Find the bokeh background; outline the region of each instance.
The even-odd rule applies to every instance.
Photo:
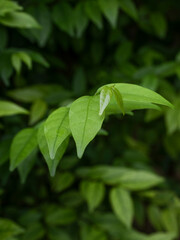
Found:
[[[168,240],[179,239],[180,219],[180,117],[180,1],[174,0],[165,0],[161,1],[149,0],[144,1],[136,0],[26,0],[20,1],[0,0],[0,187],[0,240],[142,240]],[[165,108],[161,111],[151,110],[134,111],[134,116],[127,115],[123,116],[119,115],[111,117],[104,122],[103,129],[93,142],[89,145],[82,159],[77,159],[74,141],[71,140],[67,151],[60,162],[55,177],[50,177],[46,163],[39,151],[34,151],[17,170],[10,172],[9,167],[10,148],[13,137],[21,130],[25,128],[35,128],[56,108],[66,105],[81,96],[94,94],[99,87],[105,84],[114,82],[138,84],[156,91],[174,104],[174,109]],[[28,115],[18,114],[12,109],[8,110],[4,105],[4,101],[15,103],[29,111]],[[119,185],[124,187],[126,193],[113,201],[112,192]],[[124,184],[118,177],[123,168],[133,172]],[[133,215],[133,221],[132,226],[127,227],[125,223],[129,215]],[[130,204],[126,192],[130,198],[133,208]]]

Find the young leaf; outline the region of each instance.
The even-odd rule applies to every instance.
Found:
[[[55,175],[56,169],[59,163],[65,152],[68,145],[69,139],[67,138],[61,145],[58,149],[56,153],[55,158],[52,160],[50,157],[48,147],[45,136],[44,131],[44,124],[42,124],[39,129],[38,132],[38,142],[40,150],[48,166],[50,174],[53,177]]]
[[[27,128],[22,130],[15,136],[11,145],[10,152],[10,171],[12,171],[29,156],[32,152],[37,146],[37,130],[32,128]]]
[[[82,181],[80,185],[80,190],[82,195],[85,199],[86,200],[88,205],[89,211],[90,212],[94,211],[94,209],[98,207],[102,201],[104,197],[105,193],[105,188],[104,184],[100,182],[90,181]]]
[[[26,13],[20,12],[12,12],[5,15],[5,16],[0,18],[0,23],[4,24],[6,26],[10,27],[27,28],[40,28],[40,26],[37,22],[33,17]]]
[[[112,95],[112,91],[111,88],[107,87],[106,87],[102,88],[102,89],[100,93],[100,108],[99,115],[101,116],[108,105],[110,101]]]
[[[0,101],[0,117],[4,116],[8,116],[18,114],[28,114],[28,111],[25,109],[21,107],[14,103],[7,101]]]
[[[110,193],[110,199],[113,210],[116,215],[123,224],[128,228],[130,228],[132,223],[134,213],[133,204],[131,197],[128,191],[125,190],[119,187],[116,187],[112,189]]]
[[[76,144],[78,157],[81,158],[83,154],[86,147],[93,139],[101,128],[104,118],[104,114],[101,116],[99,116],[99,96],[85,96],[80,98],[73,102],[70,108],[69,116],[70,126],[71,131]]]
[[[97,26],[100,30],[102,27],[102,18],[101,14],[100,9],[96,1],[86,1],[85,4],[85,8],[87,15],[92,22],[97,25]]]
[[[119,0],[120,7],[124,10],[122,11],[124,11],[131,17],[135,20],[139,19],[138,18],[138,14],[135,4],[134,6],[134,2],[131,0]]]
[[[70,134],[69,121],[69,115],[68,117],[69,112],[69,108],[65,107],[61,107],[53,112],[47,119],[44,126],[44,131],[51,159],[54,159],[56,152],[59,147]]]
[[[112,90],[115,97],[116,101],[119,106],[120,110],[122,111],[123,115],[125,114],[124,107],[124,105],[122,97],[120,92],[114,87],[112,87]]]
[[[119,4],[118,0],[113,0],[109,1],[105,0],[99,0],[98,2],[102,12],[103,12],[105,16],[108,20],[112,26],[113,27],[115,27],[117,23],[118,13],[119,8]]]

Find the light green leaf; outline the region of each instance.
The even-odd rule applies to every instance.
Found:
[[[120,7],[121,7],[124,12],[125,12],[131,17],[135,20],[139,19],[138,18],[138,13],[135,5],[133,1],[131,0],[119,0]]]
[[[102,88],[102,89],[100,93],[100,108],[99,115],[101,116],[108,105],[110,101],[112,94],[112,88],[106,87]]]
[[[86,1],[85,4],[85,8],[87,15],[92,22],[100,29],[102,28],[102,18],[99,6],[97,2],[95,1]]]
[[[47,105],[45,101],[38,99],[40,100],[37,100],[32,104],[30,112],[29,120],[29,124],[32,125],[40,120],[45,114],[47,110]]]
[[[164,180],[163,178],[159,176],[154,174],[154,173],[144,171],[136,170],[130,170],[126,172],[120,177],[119,181],[123,187],[124,187],[130,190],[142,190],[147,189],[151,187],[155,186],[163,182]]]
[[[59,147],[70,134],[69,121],[69,108],[65,107],[61,107],[53,112],[47,119],[44,126],[44,131],[51,159],[54,159],[56,152]]]
[[[125,114],[124,107],[123,99],[122,98],[121,93],[115,88],[117,87],[112,87],[112,90],[115,97],[116,101],[119,106],[120,110],[122,111],[123,115]]]
[[[173,233],[166,233],[160,232],[158,233],[152,234],[148,236],[145,240],[174,240],[175,238],[175,234]]]
[[[178,216],[177,211],[176,209],[172,207],[169,207],[165,209],[162,212],[162,221],[164,229],[169,232],[174,233],[175,233],[177,237],[179,232]]]
[[[0,239],[3,240],[7,240],[13,238],[13,237],[22,233],[23,233],[24,230],[18,225],[14,222],[8,219],[2,218],[0,218]]]
[[[28,114],[28,111],[25,109],[21,107],[16,104],[9,101],[0,101],[0,117],[4,116],[8,116],[18,114]]]
[[[17,133],[12,142],[10,152],[10,171],[12,171],[29,156],[32,152],[37,146],[37,130],[32,128],[26,128]]]
[[[67,138],[58,149],[56,153],[55,158],[52,160],[50,157],[48,147],[45,136],[44,131],[44,124],[42,124],[39,129],[38,132],[38,142],[40,150],[48,166],[50,174],[53,177],[55,175],[56,169],[59,163],[65,152],[68,145],[69,139]]]
[[[32,62],[31,58],[27,53],[23,52],[19,52],[17,53],[20,59],[26,64],[29,69],[33,68],[32,67]]]
[[[8,13],[16,11],[22,10],[22,7],[18,5],[18,3],[13,1],[5,0],[1,0],[0,3],[0,16],[4,16]]]
[[[128,228],[130,228],[131,227],[134,213],[133,204],[131,197],[129,192],[124,189],[120,187],[116,187],[112,189],[110,193],[110,199],[113,210],[116,215],[121,222]]]
[[[12,12],[5,15],[5,16],[0,18],[0,23],[4,24],[6,26],[10,27],[27,28],[40,28],[40,26],[37,22],[33,17],[26,13],[20,12]]]
[[[110,23],[111,23],[112,27],[115,27],[117,23],[118,16],[119,4],[118,0],[109,0],[111,1],[103,0],[99,0],[98,2],[101,9],[101,10]]]
[[[80,190],[82,195],[85,199],[86,200],[88,205],[89,211],[90,212],[94,211],[101,203],[104,197],[105,193],[105,188],[104,184],[100,182],[90,181],[82,181],[80,185]]]
[[[104,119],[104,115],[100,116],[99,115],[99,96],[85,96],[78,99],[71,104],[69,115],[70,127],[73,137],[76,143],[78,157],[81,158],[87,145],[88,145],[90,141],[92,141],[101,128]]]
[[[21,71],[22,63],[20,58],[18,54],[16,53],[14,53],[11,58],[12,64],[17,73],[20,73]]]

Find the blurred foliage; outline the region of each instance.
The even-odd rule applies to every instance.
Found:
[[[136,0],[63,0],[59,1],[47,0],[28,0],[20,1],[0,0],[0,191],[0,213],[0,240],[7,240],[97,240],[164,240],[179,239],[180,219],[180,161],[180,70],[179,19],[180,1],[157,1],[153,0],[142,1]],[[56,176],[51,177],[47,168],[54,176],[54,166],[50,163],[47,167],[43,157],[36,148],[38,127],[49,114],[58,107],[67,105],[82,95],[93,95],[98,88],[109,83],[128,83],[137,84],[157,92],[174,104],[174,109],[165,108],[161,111],[153,110],[135,111],[134,115],[114,116],[104,123],[103,128],[96,139],[91,142],[81,160],[76,157],[74,140],[70,139],[68,149],[59,164],[59,160],[63,153],[58,149]],[[9,159],[12,155],[12,139],[22,132],[24,137],[29,145],[25,155],[20,157],[27,157],[13,173],[9,171]],[[46,142],[42,142],[41,151],[47,156]],[[38,138],[42,138],[44,133],[39,131]]]

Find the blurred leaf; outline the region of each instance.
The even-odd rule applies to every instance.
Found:
[[[70,36],[74,36],[74,16],[73,18],[74,13],[71,7],[67,2],[64,1],[54,6],[52,13],[52,16],[55,23],[59,28],[60,30],[64,31],[70,35]]]
[[[89,210],[89,212],[93,212],[95,209],[96,208],[100,205],[103,200],[105,193],[105,188],[104,184],[100,182],[90,181],[82,181],[80,184],[80,190],[82,195],[85,199],[87,202]]]
[[[66,139],[58,149],[56,153],[55,158],[52,160],[50,157],[48,147],[45,136],[44,131],[44,124],[42,124],[39,129],[38,132],[38,142],[40,150],[48,166],[50,174],[53,177],[55,175],[56,171],[56,169],[59,163],[65,152],[69,142],[69,139]]]
[[[162,229],[161,213],[160,209],[155,205],[150,205],[147,210],[148,210],[148,216],[149,220],[152,225],[156,230],[161,231]]]
[[[0,51],[1,51],[6,47],[8,39],[8,36],[7,32],[5,28],[1,26],[0,29],[0,37],[1,35],[0,42]]]
[[[86,83],[87,81],[86,76],[84,70],[80,67],[81,68],[77,68],[77,70],[74,75],[73,82],[73,89],[75,94],[79,96],[80,95],[81,95],[85,92],[86,88]]]
[[[110,196],[111,205],[114,212],[118,218],[127,228],[131,228],[134,212],[133,207],[133,203],[130,195],[129,192],[124,189],[120,187],[115,187],[111,189]]]
[[[39,240],[43,238],[44,238],[45,233],[45,229],[44,229],[42,224],[37,222],[38,223],[30,224],[26,230],[25,234],[23,235],[22,240]]]
[[[62,225],[68,225],[75,221],[76,219],[76,214],[74,209],[64,207],[62,208],[57,206],[53,206],[48,209],[47,208],[46,219],[46,223],[51,226],[51,225],[55,226]]]
[[[0,23],[1,23],[6,26],[10,27],[27,28],[40,28],[40,26],[36,20],[33,17],[26,13],[18,12],[9,12],[11,13],[7,13],[4,17],[0,17]]]
[[[49,238],[47,239],[52,240],[71,240],[71,239],[68,233],[65,231],[61,229],[57,228],[50,228],[50,230],[48,232],[48,236]]]
[[[85,2],[85,8],[87,15],[92,22],[100,29],[101,29],[103,25],[102,24],[102,18],[99,6],[97,2],[93,0],[91,1],[89,1],[89,0]]]
[[[74,15],[75,25],[76,33],[77,37],[81,37],[83,33],[87,27],[88,23],[88,17],[87,17],[83,3],[79,2],[76,6],[74,11]],[[81,87],[81,85],[78,86]]]
[[[47,109],[47,105],[45,101],[38,99],[40,100],[36,100],[32,105],[30,110],[29,123],[31,125],[32,125],[42,119],[46,113]]]
[[[128,41],[124,41],[126,42],[121,43],[117,49],[115,53],[115,59],[118,65],[122,65],[123,63],[127,62],[132,55],[132,42]]]
[[[61,194],[59,198],[59,199],[61,203],[62,204],[68,207],[77,207],[82,204],[83,200],[82,196],[81,196],[80,192],[79,192],[75,190],[68,190],[70,191]]]
[[[22,7],[17,4],[19,3],[7,0],[1,0],[0,3],[0,16],[4,16],[8,13],[10,13],[15,11],[22,10]]]
[[[159,38],[165,38],[167,31],[167,24],[165,16],[160,12],[153,12],[155,13],[151,13],[150,16],[151,22],[153,27],[156,34]]]
[[[15,237],[15,236],[23,233],[23,229],[18,225],[14,222],[8,219],[2,218],[0,220],[0,239],[3,240],[7,240],[12,238]]]
[[[17,133],[12,142],[10,152],[10,170],[12,171],[29,156],[32,152],[37,146],[37,130],[32,128],[26,128]]]
[[[9,156],[9,151],[11,143],[11,139],[2,139],[0,142],[0,166],[2,165],[8,160]]]
[[[11,76],[13,72],[13,67],[12,69],[10,54],[6,53],[1,53],[0,56],[0,75],[3,81],[6,86],[9,86],[9,79]]]
[[[28,111],[25,109],[12,102],[8,101],[0,101],[0,117],[5,116],[9,116],[17,114],[28,114]]]
[[[135,20],[138,20],[138,14],[135,4],[134,6],[134,2],[131,0],[119,0],[120,7],[121,7],[123,11],[124,11],[131,17]]]
[[[152,234],[146,238],[148,239],[146,240],[173,240],[175,237],[176,236],[172,233],[154,233],[156,234]]]
[[[95,240],[97,239],[102,240],[106,240],[108,239],[105,233],[100,229],[96,227],[90,226],[86,224],[82,224],[80,230],[80,232],[81,240]]]
[[[169,207],[163,210],[162,213],[162,219],[163,227],[164,227],[166,231],[173,233],[177,236],[178,236],[179,232],[178,219],[176,209],[173,208],[169,206]]]
[[[69,108],[65,107],[61,107],[56,110],[51,114],[50,115],[45,122],[44,127],[44,131],[46,139],[48,146],[49,152],[51,159],[54,159],[57,151],[58,149],[64,141],[70,134],[69,121],[69,116],[68,118],[69,112]]]
[[[100,129],[103,121],[104,120],[104,116],[99,116],[98,111],[99,113],[99,97],[97,96],[89,97],[91,96],[84,96],[74,101],[70,107],[69,117],[70,123],[70,128],[74,139],[76,143],[78,157],[81,158],[87,145],[88,145],[90,141],[92,141]],[[80,124],[82,126],[79,128]]]
[[[56,174],[54,178],[53,177],[51,181],[52,183],[52,187],[53,191],[57,192],[58,193],[63,191],[71,186],[74,182],[74,175],[72,173],[68,172],[64,172]]]

